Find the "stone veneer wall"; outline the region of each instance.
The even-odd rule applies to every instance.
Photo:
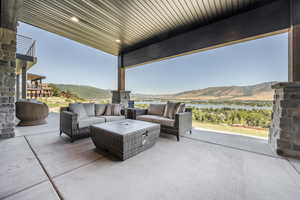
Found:
[[[0,138],[14,137],[15,115],[15,74],[16,62],[15,64],[16,58],[16,32],[5,28],[0,28]]]
[[[128,106],[128,102],[130,99],[130,91],[119,91],[115,90],[117,91],[112,91],[112,103],[117,104],[121,104],[125,106],[126,107]]]
[[[300,158],[300,83],[279,83],[272,86],[275,91],[274,98],[272,121],[269,134],[269,142],[274,150],[280,155],[296,157]]]

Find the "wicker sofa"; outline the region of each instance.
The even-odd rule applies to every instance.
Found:
[[[71,138],[71,142],[77,139],[81,138],[90,137],[90,126],[95,124],[108,122],[122,120],[126,119],[123,114],[123,110],[120,110],[120,113],[117,114],[112,112],[107,112],[109,107],[116,105],[121,105],[117,104],[105,104],[83,103],[84,104],[79,103],[71,104],[70,103],[69,107],[60,107],[60,135],[63,133],[67,135]]]
[[[150,107],[147,109],[139,110],[139,112],[135,114],[137,120],[147,121],[150,122],[157,123],[161,125],[161,132],[169,134],[174,135],[177,137],[177,141],[181,140],[180,139],[180,135],[183,135],[188,132],[191,133],[192,127],[192,109],[190,108],[185,108],[185,104],[182,111],[175,111],[173,115],[173,117],[166,117],[165,114],[166,105],[160,104],[150,104]]]

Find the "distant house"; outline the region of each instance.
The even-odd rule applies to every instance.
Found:
[[[53,95],[53,89],[50,87],[49,87],[47,83],[42,83],[42,80],[47,78],[44,76],[43,76],[35,74],[27,73],[27,98],[47,97],[49,97]]]

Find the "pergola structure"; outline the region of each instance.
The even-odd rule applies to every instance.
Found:
[[[278,153],[295,156],[299,156],[300,144],[300,123],[298,119],[296,102],[299,98],[299,85],[295,82],[300,80],[300,39],[300,0],[294,0],[149,0],[84,0],[80,1],[66,0],[1,0],[1,18],[0,22],[2,47],[0,56],[1,68],[7,69],[1,71],[1,77],[10,76],[4,80],[9,79],[13,81],[15,75],[11,70],[14,66],[15,41],[16,25],[17,20],[27,23],[114,55],[118,56],[118,90],[113,92],[113,102],[126,102],[129,97],[129,92],[125,90],[125,74],[126,68],[201,51],[285,32],[289,32],[289,83],[277,85],[276,93],[274,118],[270,135],[270,141]],[[1,112],[5,112],[7,116],[12,116],[14,99],[13,85],[8,81],[1,88]],[[10,120],[2,123],[0,135],[14,135]],[[4,48],[2,44],[9,45],[10,48]],[[287,112],[291,114],[281,114]]]

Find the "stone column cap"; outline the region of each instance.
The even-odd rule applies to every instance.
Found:
[[[287,88],[296,88],[300,87],[300,82],[278,82],[280,83],[276,83],[271,86],[272,88],[272,89]]]
[[[130,93],[132,91],[126,90],[111,90],[112,93],[118,92],[119,93]]]

